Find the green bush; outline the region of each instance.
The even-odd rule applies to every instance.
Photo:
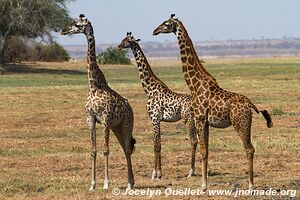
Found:
[[[97,60],[98,62],[102,64],[131,64],[131,62],[128,56],[128,51],[126,50],[119,50],[118,48],[114,48],[110,47],[108,48],[99,54],[98,53]]]
[[[38,61],[57,62],[68,61],[70,58],[66,50],[60,45],[54,42],[50,44],[34,43],[29,43],[24,40],[22,37],[11,36],[8,41],[8,45],[4,53],[4,58],[6,62],[10,62],[33,61]]]
[[[42,61],[53,62],[58,61],[56,62],[68,61],[70,58],[66,50],[60,45],[54,42],[54,43],[47,45],[36,45],[34,48],[35,60]]]
[[[4,60],[7,62],[17,62],[26,61],[30,59],[31,55],[31,50],[29,46],[27,44],[22,38],[14,36],[12,36],[7,41],[9,45],[7,45],[7,47],[4,53]]]

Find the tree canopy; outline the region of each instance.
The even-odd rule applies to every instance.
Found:
[[[71,19],[65,4],[72,0],[0,0],[0,64],[4,62],[3,56],[7,45],[7,41],[10,36],[19,36],[31,38],[35,38],[40,37],[52,41],[51,32],[53,31],[58,32],[63,28],[69,23]]]

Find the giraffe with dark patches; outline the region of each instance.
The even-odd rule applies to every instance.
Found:
[[[96,143],[96,123],[100,123],[103,129],[104,137],[104,142],[103,153],[105,162],[104,177],[104,184],[103,189],[108,189],[109,184],[108,167],[109,145],[109,139],[110,129],[114,133],[124,152],[126,157],[128,170],[128,189],[132,188],[134,184],[134,179],[131,161],[131,155],[134,150],[135,140],[132,135],[133,125],[134,121],[133,112],[131,107],[127,100],[109,87],[105,78],[96,61],[95,46],[95,41],[92,24],[83,14],[81,14],[78,19],[74,21],[71,25],[65,28],[61,33],[62,35],[84,33],[86,36],[88,44],[87,67],[89,88],[89,92],[86,105],[85,107],[87,116],[87,122],[89,126],[92,146],[91,150],[92,166],[92,173],[90,190],[94,190],[96,185],[96,158],[97,154]]]
[[[160,122],[175,122],[183,119],[187,129],[190,139],[190,143],[192,148],[191,155],[191,168],[189,173],[189,177],[194,175],[195,167],[195,156],[197,144],[194,121],[192,120],[190,106],[191,100],[191,96],[186,94],[175,93],[166,86],[159,78],[155,76],[138,42],[141,41],[138,39],[136,40],[131,33],[127,33],[127,35],[122,41],[118,48],[121,49],[127,48],[131,48],[136,61],[139,73],[139,77],[145,92],[148,98],[147,105],[147,110],[152,123],[154,128],[154,136],[153,140],[154,146],[154,167],[152,175],[152,179],[160,179],[162,175],[161,166],[161,143]]]
[[[240,94],[227,91],[221,88],[218,84],[216,80],[202,65],[191,40],[183,24],[180,20],[174,18],[175,14],[172,14],[170,18],[165,21],[154,30],[153,35],[157,35],[161,33],[174,33],[177,37],[180,49],[182,68],[185,80],[192,94],[192,102],[191,107],[197,130],[197,135],[200,148],[200,152],[202,165],[202,183],[201,187],[202,191],[206,191],[207,187],[207,174],[208,152],[209,126],[219,128],[225,128],[232,125],[238,134],[242,142],[245,149],[248,161],[249,177],[249,189],[254,188],[253,175],[253,161],[255,149],[252,144],[251,139],[252,110],[263,115],[267,122],[267,127],[272,127],[273,125],[270,114],[265,110],[259,111],[255,105],[246,97]]]

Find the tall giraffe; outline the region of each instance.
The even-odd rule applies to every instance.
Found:
[[[145,92],[148,98],[147,105],[147,110],[154,128],[154,136],[153,140],[154,146],[154,169],[152,175],[152,179],[156,178],[160,179],[162,175],[161,168],[161,143],[160,122],[175,122],[181,119],[183,119],[187,129],[190,138],[190,142],[192,147],[191,156],[191,168],[189,173],[189,177],[194,175],[195,167],[195,156],[197,144],[197,140],[196,135],[194,122],[192,119],[190,108],[191,99],[191,95],[176,93],[170,90],[160,79],[156,77],[151,68],[143,52],[138,43],[141,40],[137,40],[131,35],[131,31],[122,41],[118,48],[121,49],[126,48],[130,48],[133,52],[137,65],[139,73],[139,77]]]
[[[132,109],[127,100],[109,87],[103,74],[96,62],[95,47],[95,41],[92,24],[83,14],[80,14],[79,18],[61,32],[62,35],[83,33],[86,36],[88,44],[87,65],[89,88],[89,92],[86,105],[85,107],[87,116],[87,122],[89,126],[92,146],[91,150],[92,166],[91,186],[89,190],[94,190],[96,185],[96,158],[97,154],[96,143],[96,122],[100,123],[103,129],[104,137],[104,149],[103,153],[105,162],[104,179],[104,184],[103,189],[108,189],[109,184],[108,167],[109,145],[109,139],[110,129],[114,133],[124,152],[126,157],[128,170],[128,189],[132,188],[134,184],[134,179],[131,161],[131,155],[134,150],[135,139],[132,137],[132,133],[134,120]]]
[[[252,109],[257,113],[262,113],[267,122],[267,127],[272,127],[273,125],[270,114],[266,110],[260,111],[257,108],[248,98],[240,94],[227,91],[221,88],[216,81],[216,79],[203,67],[195,50],[192,42],[183,24],[180,20],[174,18],[175,14],[172,14],[170,18],[165,21],[153,31],[153,35],[157,35],[161,33],[174,33],[177,37],[180,49],[182,68],[184,74],[184,78],[192,94],[192,99],[191,110],[192,108],[198,135],[198,140],[200,148],[202,167],[202,191],[206,191],[207,187],[207,174],[208,152],[209,126],[220,128],[225,128],[232,125],[239,135],[242,141],[247,155],[249,172],[249,189],[254,188],[253,177],[253,159],[255,150],[251,142]]]

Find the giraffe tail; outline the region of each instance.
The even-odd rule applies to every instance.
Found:
[[[258,110],[256,106],[251,102],[251,106],[255,111],[256,112],[259,114],[260,113],[262,113],[263,116],[267,122],[267,127],[269,128],[273,127],[273,123],[271,117],[271,116],[268,112],[267,110],[261,110],[263,111]]]
[[[132,137],[130,141],[131,153],[131,154],[135,152],[135,148],[136,140]]]
[[[258,112],[261,112],[264,118],[266,119],[267,123],[267,127],[269,128],[273,127],[273,123],[271,117],[271,116],[268,112],[267,110],[263,110]]]

